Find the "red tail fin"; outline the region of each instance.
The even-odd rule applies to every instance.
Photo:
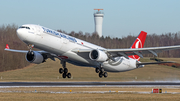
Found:
[[[139,35],[134,42],[130,48],[143,48],[145,41],[147,33],[148,32],[141,31]],[[141,58],[137,55],[131,55],[133,56],[129,56],[129,58],[135,59],[139,61],[140,59]]]

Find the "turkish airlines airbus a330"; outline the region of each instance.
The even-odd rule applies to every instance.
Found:
[[[25,53],[26,55],[26,60],[31,63],[39,64],[44,62],[49,58],[55,61],[55,58],[58,58],[61,62],[63,68],[60,68],[59,71],[63,78],[67,78],[65,77],[71,78],[71,73],[69,73],[67,68],[66,67],[66,62],[68,62],[72,64],[80,66],[93,67],[95,68],[95,72],[98,73],[100,78],[104,76],[104,78],[108,76],[107,72],[120,72],[132,70],[138,68],[143,67],[148,64],[152,64],[169,63],[167,62],[160,62],[146,63],[142,63],[139,61],[141,56],[141,58],[144,58],[142,54],[146,54],[150,53],[156,56],[158,55],[156,54],[164,50],[180,49],[180,45],[176,46],[155,47],[143,48],[147,33],[143,31],[141,31],[139,35],[135,40],[131,47],[127,49],[107,49],[90,43],[73,37],[56,31],[50,29],[42,26],[31,24],[27,24],[20,26],[17,30],[17,34],[20,39],[30,47],[30,51],[22,50],[18,50],[10,49],[7,43],[5,50],[8,51]],[[32,47],[38,48],[39,49],[43,51],[34,51],[33,52]]]

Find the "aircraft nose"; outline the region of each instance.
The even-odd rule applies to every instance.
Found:
[[[22,40],[26,40],[26,36],[23,34],[26,34],[22,32],[24,32],[23,29],[17,29],[16,32],[18,37]]]
[[[17,28],[16,33],[18,36],[19,38],[22,34],[22,30],[20,29],[18,29]]]
[[[17,28],[16,32],[19,36],[20,30],[21,29],[18,29]]]

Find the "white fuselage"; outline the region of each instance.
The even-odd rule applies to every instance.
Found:
[[[25,29],[20,28],[17,30],[17,34],[20,39],[24,42],[29,45],[34,45],[34,47],[56,55],[57,57],[61,58],[70,63],[81,66],[96,67],[97,67],[101,64],[103,67],[105,71],[114,72],[118,72],[131,70],[136,68],[136,60],[129,58],[131,59],[127,59],[123,57],[116,57],[115,60],[117,61],[108,60],[104,62],[100,62],[94,61],[89,58],[89,53],[81,53],[83,54],[76,53],[71,51],[74,49],[101,49],[105,50],[105,48],[95,45],[90,43],[73,37],[56,31],[52,30],[48,28],[37,25],[29,24],[25,25],[22,26],[28,26],[30,29],[23,28]]]

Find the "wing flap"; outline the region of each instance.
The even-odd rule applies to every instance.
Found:
[[[148,50],[148,51],[157,57],[157,53],[152,50]]]
[[[123,56],[128,59],[129,59],[128,55],[122,52],[118,52],[118,54]]]

